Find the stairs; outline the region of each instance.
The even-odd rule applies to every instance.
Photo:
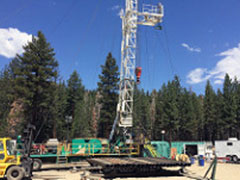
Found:
[[[160,157],[160,156],[151,144],[145,144],[144,147],[149,153],[151,157]]]
[[[68,163],[68,160],[66,156],[57,156],[57,164],[64,164]]]

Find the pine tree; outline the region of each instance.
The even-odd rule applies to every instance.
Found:
[[[133,116],[133,126],[134,134],[138,136],[141,134],[148,138],[151,138],[151,130],[150,111],[150,96],[144,92],[144,89],[140,90],[136,88],[135,87],[134,97]]]
[[[149,106],[150,110],[150,122],[151,134],[151,138],[149,139],[153,139],[154,137],[154,126],[156,119],[156,107],[157,95],[157,91],[154,89],[151,94],[151,98],[150,107]]]
[[[111,53],[109,53],[106,60],[105,64],[101,66],[102,70],[101,76],[100,74],[99,76],[100,82],[98,82],[98,91],[100,92],[101,96],[100,100],[101,108],[99,127],[98,131],[98,135],[101,137],[108,137],[111,130],[112,125],[115,118],[116,113],[116,109],[118,97],[117,93],[118,89],[119,77],[118,67],[116,64],[116,60],[113,58]]]
[[[169,142],[170,142],[175,138],[177,137],[177,133],[179,128],[179,105],[180,97],[182,89],[180,85],[179,79],[176,75],[174,79],[172,82],[168,82],[167,86],[162,88],[162,99],[163,107],[162,105],[163,110],[162,119],[162,123],[163,127],[166,132],[166,134],[168,137]]]
[[[74,114],[76,102],[77,104],[79,101],[83,101],[84,91],[84,86],[82,85],[82,81],[77,71],[74,71],[70,76],[69,80],[68,81],[68,85],[67,92],[68,96],[67,103],[67,109],[68,115],[73,117],[74,120]]]
[[[12,131],[8,132],[8,127],[9,127],[8,123],[9,113],[11,109],[11,105],[13,101],[11,94],[12,94],[12,78],[10,74],[9,73],[9,67],[7,67],[1,72],[0,73],[0,136],[4,137],[5,136],[13,136],[15,135],[10,132]],[[13,124],[12,126],[14,126]]]
[[[72,136],[70,137],[75,138],[81,138],[88,137],[90,136],[89,121],[90,118],[87,113],[87,108],[88,110],[87,103],[87,95],[85,95],[85,97],[83,101],[78,101],[75,106],[75,110],[74,112],[75,116],[72,125],[72,132],[71,130]]]
[[[156,140],[160,140],[161,138],[161,131],[164,130],[163,127],[162,118],[163,120],[163,95],[162,91],[167,87],[165,86],[167,85],[163,84],[161,89],[157,92],[156,103],[156,119],[154,123],[153,135],[153,139]]]
[[[202,141],[203,141],[204,136],[203,132],[204,126],[204,118],[203,101],[203,97],[202,95],[196,96],[195,92],[193,96],[192,95],[193,101],[193,107],[195,111],[196,118],[198,130],[197,129],[196,139]]]
[[[208,79],[207,84],[205,89],[204,106],[204,140],[206,141],[210,141],[208,140],[214,141],[214,123],[216,120],[216,108],[215,103],[216,95],[211,85],[209,80]]]
[[[196,137],[197,127],[198,123],[197,122],[197,118],[194,107],[195,101],[195,94],[190,91],[190,92],[185,89],[184,89],[182,94],[181,96],[179,113],[180,117],[179,130],[179,136],[181,140],[194,140]]]
[[[233,107],[235,114],[235,120],[233,124],[233,129],[234,131],[233,136],[238,138],[239,140],[240,136],[240,127],[239,129],[240,125],[240,85],[237,79],[237,77],[235,77],[233,83],[232,82],[233,89],[232,87],[233,101]]]
[[[223,101],[224,99],[223,108],[223,114],[222,118],[226,125],[225,128],[227,131],[228,132],[224,132],[229,136],[227,137],[235,137],[236,135],[235,127],[237,122],[236,121],[236,116],[237,104],[234,92],[232,81],[229,76],[230,75],[226,74],[224,82],[223,91]]]
[[[21,57],[21,55],[17,55],[15,60],[19,66],[15,66],[14,71],[15,83],[14,81],[15,86],[14,88],[18,99],[21,99],[24,105],[24,114],[25,124],[30,123],[36,126],[36,132],[43,131],[39,135],[38,139],[47,138],[51,134],[53,122],[51,120],[51,112],[48,107],[52,106],[55,83],[58,75],[58,63],[54,57],[55,55],[54,50],[47,41],[45,37],[42,32],[38,32],[38,36],[32,38],[32,42],[30,42],[25,46],[23,47],[25,51]]]
[[[92,132],[93,137],[97,137],[98,135],[98,128],[99,130],[98,125],[99,125],[98,123],[100,119],[100,114],[101,106],[100,102],[101,96],[99,91],[95,91],[97,92],[93,92],[93,103],[92,116],[92,120],[91,124]]]
[[[236,127],[237,138],[240,139],[240,85],[237,80],[237,89],[235,93],[236,97],[236,103],[237,107],[236,112],[236,117],[237,129]]]
[[[223,109],[224,101],[222,92],[221,92],[219,88],[217,91],[216,101],[215,99],[216,105],[216,120],[214,124],[214,129],[215,133],[214,133],[216,138],[214,138],[220,140],[224,139],[225,129],[226,125],[223,119]]]
[[[75,70],[71,75],[68,81],[67,96],[67,103],[66,116],[71,117],[70,119],[72,119],[72,122],[66,122],[68,123],[67,125],[69,128],[71,133],[71,137],[73,138],[79,136],[80,132],[80,128],[82,128],[83,124],[79,123],[84,119],[84,93],[85,89],[83,85],[79,75]]]
[[[92,137],[96,137],[97,135],[97,127],[96,106],[95,107],[96,103],[96,92],[95,90],[91,91],[89,90],[87,93],[86,107],[87,108],[86,111],[88,120],[88,124],[89,128],[88,126],[89,136]]]
[[[55,132],[58,139],[61,140],[65,140],[67,136],[68,131],[67,126],[66,118],[67,114],[66,115],[67,103],[67,88],[64,81],[60,81],[58,85],[57,86],[55,96],[55,105],[54,107],[57,114],[55,121],[56,123],[54,127],[55,127],[56,132]]]

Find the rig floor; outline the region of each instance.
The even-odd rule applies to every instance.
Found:
[[[135,176],[155,175],[162,171],[163,171],[162,167],[180,167],[179,171],[180,169],[181,171],[184,167],[192,165],[190,163],[171,160],[158,158],[144,157],[137,157],[119,158],[113,157],[115,158],[95,158],[87,159],[87,160],[92,166],[101,167],[102,173],[103,173],[105,177],[114,177]]]

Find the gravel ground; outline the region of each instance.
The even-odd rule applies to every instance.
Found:
[[[165,180],[201,180],[208,168],[210,164],[206,163],[204,167],[201,167],[196,164],[186,168],[186,172],[187,173],[182,176],[162,176],[154,177],[134,178],[115,178],[115,180],[121,180],[125,179],[132,180],[158,180],[156,179]],[[35,171],[33,180],[54,180],[52,179],[59,180],[63,179],[66,180],[81,180],[81,175],[85,172],[79,171],[66,171],[60,170],[62,171],[50,171],[36,172]],[[239,180],[240,178],[240,164],[234,164],[218,163],[217,167],[216,178],[218,180]],[[171,171],[175,171],[179,169],[180,168],[168,168],[167,170]],[[104,179],[100,177],[98,178],[95,179]]]

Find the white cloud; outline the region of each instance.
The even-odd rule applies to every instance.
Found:
[[[190,84],[194,84],[202,82],[209,78],[210,75],[208,74],[207,69],[199,68],[197,68],[193,70],[187,75],[188,80],[186,81]]]
[[[191,47],[187,44],[185,43],[180,44],[188,50],[192,52],[201,52],[201,49],[199,48],[195,48]]]
[[[23,50],[22,46],[25,45],[26,45],[26,43],[32,40],[32,35],[28,34],[24,32],[20,32],[18,29],[14,28],[10,28],[6,29],[0,28],[0,55],[1,55],[7,58],[13,58],[18,52],[18,54],[22,54],[24,50]]]
[[[223,80],[218,80],[220,79],[216,80],[215,79],[214,84],[223,84]]]
[[[215,68],[213,69],[211,73],[217,78],[222,79],[224,79],[225,74],[228,73],[231,78],[234,78],[235,76],[238,78],[240,78],[240,42],[238,46],[238,47],[233,48],[223,52],[217,55],[223,57],[217,64]]]
[[[222,57],[215,66],[215,67],[209,70],[208,69],[196,68],[197,69],[191,71],[187,76],[188,80],[187,81],[188,83],[193,84],[199,83],[211,78],[213,79],[215,84],[222,84],[226,73],[228,73],[231,79],[232,78],[237,77],[237,79],[240,79],[240,42],[237,47],[232,48],[218,54],[216,55]]]
[[[117,10],[121,8],[120,5],[116,5],[112,7],[111,10]]]

